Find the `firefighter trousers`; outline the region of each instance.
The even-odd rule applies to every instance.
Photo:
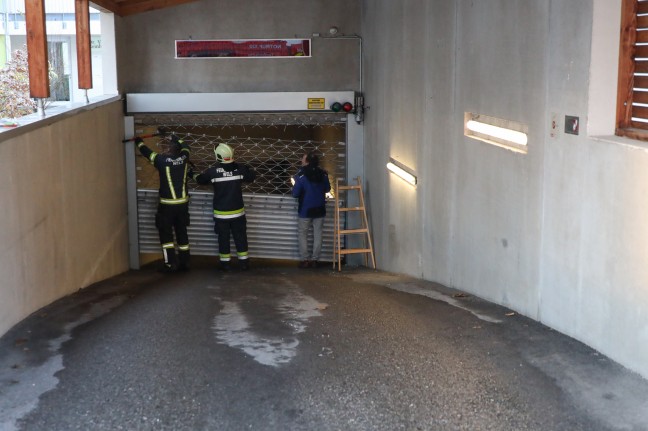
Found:
[[[218,238],[220,261],[225,262],[230,261],[231,257],[230,252],[230,234],[233,237],[237,253],[238,260],[244,260],[248,258],[248,246],[246,228],[247,224],[245,215],[239,217],[227,219],[216,218],[214,230]]]
[[[188,207],[188,203],[172,205],[159,204],[156,216],[156,226],[158,230],[163,253],[165,266],[172,268],[180,268],[187,269],[189,265],[190,252],[189,251],[189,242],[187,228],[190,224]],[[176,256],[174,236],[175,231],[175,240],[178,246],[178,256]]]

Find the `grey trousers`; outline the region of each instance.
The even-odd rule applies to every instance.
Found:
[[[315,261],[319,260],[322,244],[322,236],[324,217],[319,218],[298,218],[298,230],[299,248],[300,260],[311,260]],[[312,253],[309,255],[308,242],[308,233],[311,225],[313,229],[313,240]]]

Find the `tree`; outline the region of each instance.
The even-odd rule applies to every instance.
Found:
[[[12,60],[7,63],[5,68],[0,71],[0,117],[7,118],[18,118],[32,113],[36,111],[37,105],[36,101],[30,97],[29,77],[28,66],[27,47],[14,51]]]

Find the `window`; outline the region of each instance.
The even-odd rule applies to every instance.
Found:
[[[74,103],[86,103],[87,98],[101,98],[108,94],[116,94],[113,75],[116,76],[113,46],[114,34],[111,19],[113,14],[103,13],[91,7],[89,17],[89,26],[91,37],[92,86],[88,91],[79,89],[78,69],[76,41],[75,0],[45,0],[45,13],[49,74],[50,96],[45,103],[45,111],[51,108],[63,109]],[[3,19],[0,23],[0,69],[4,69],[18,51],[26,51],[27,37],[24,0],[16,0],[4,1],[0,0],[0,15]],[[35,110],[36,104],[31,100],[33,104],[21,109],[21,115],[26,115],[30,109]],[[13,116],[3,111],[0,106],[0,118]],[[7,90],[0,89],[0,93]]]
[[[622,0],[621,31],[619,54],[619,72],[617,98],[616,135],[637,139],[648,140],[648,0]]]

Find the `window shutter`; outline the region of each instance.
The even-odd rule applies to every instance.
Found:
[[[617,134],[640,139],[648,139],[648,0],[623,0],[622,7],[621,38],[620,46],[617,112]]]

